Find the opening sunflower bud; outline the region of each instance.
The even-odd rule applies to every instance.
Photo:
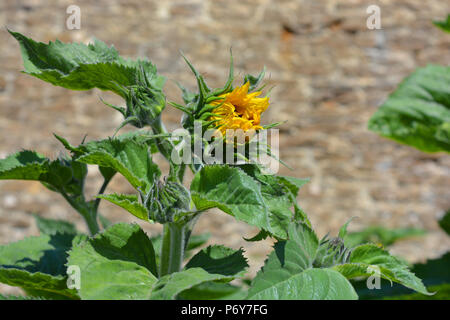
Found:
[[[228,129],[234,130],[241,129],[245,132],[252,129],[256,131],[264,128],[260,125],[261,115],[269,106],[269,97],[258,97],[263,93],[259,91],[249,93],[250,82],[248,81],[243,85],[236,88],[230,92],[220,95],[218,100],[211,102],[211,105],[218,106],[212,111],[213,115],[207,120],[214,121],[214,126],[220,130],[224,137]]]

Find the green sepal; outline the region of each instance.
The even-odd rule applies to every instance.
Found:
[[[245,75],[244,78],[243,84],[249,82],[250,86],[249,87],[249,92],[253,91],[258,88],[259,84],[261,83],[264,78],[266,71],[266,67],[264,66],[263,70],[256,77],[249,74]]]

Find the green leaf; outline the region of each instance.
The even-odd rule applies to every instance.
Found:
[[[285,189],[285,187],[272,179],[278,179],[270,176],[259,181],[249,175],[241,169],[236,167],[230,167],[226,165],[210,165],[202,168],[195,176],[191,184],[191,193],[192,199],[197,209],[201,211],[216,207],[240,220],[265,230],[275,236],[284,239],[287,237],[287,228],[294,215],[290,208],[293,206],[291,195]]]
[[[200,284],[211,281],[224,280],[232,280],[234,277],[221,274],[210,274],[202,268],[190,268],[164,276],[157,281],[153,286],[150,299],[155,300],[166,300],[175,299],[179,293],[192,288]]]
[[[181,292],[178,296],[179,299],[186,300],[240,300],[244,299],[247,293],[241,288],[237,286],[226,283],[211,282],[208,282],[195,286],[190,289]]]
[[[308,269],[300,273],[293,275],[287,279],[279,282],[271,286],[248,297],[248,299],[255,300],[272,300],[276,299],[289,300],[356,300],[358,297],[348,280],[339,273],[331,269],[321,269],[315,268],[313,269]]]
[[[145,300],[149,298],[151,287],[156,280],[155,276],[145,268],[131,262],[116,260],[99,260],[95,259],[88,265],[82,263],[81,286],[79,293],[80,297],[85,300]]]
[[[147,269],[136,264],[136,263],[118,260],[101,260],[93,259],[89,265],[82,263],[81,286],[79,293],[80,297],[85,300],[145,300],[149,298],[151,287],[157,278]]]
[[[121,134],[116,136],[117,139],[126,141],[131,140],[141,144],[145,144],[149,146],[152,154],[160,152],[159,151],[156,142],[157,138],[162,136],[169,137],[170,137],[170,134],[160,134],[162,135],[154,134],[151,130],[145,129],[141,130],[135,130]]]
[[[84,194],[84,184],[87,173],[87,165],[69,158],[60,158],[53,161],[33,151],[23,151],[10,155],[4,159],[0,159],[0,180],[5,179],[14,179],[39,181],[50,190],[61,194],[79,213],[85,217],[92,215],[93,207],[92,203],[85,201]]]
[[[200,251],[190,259],[186,266],[187,269],[199,267],[202,268],[209,273],[214,274],[233,275],[237,277],[243,276],[243,275],[248,267],[247,261],[243,254],[243,249],[235,250],[219,245],[212,245]]]
[[[445,214],[438,222],[441,228],[449,235],[450,235],[450,210],[448,210]]]
[[[160,113],[165,108],[165,96],[162,90],[165,80],[162,76],[157,75],[156,67],[150,62],[146,60],[139,60],[135,61],[122,58],[115,49],[98,40],[88,45],[77,43],[63,43],[57,40],[46,44],[35,41],[16,32],[9,31],[19,42],[26,73],[55,85],[74,90],[86,90],[97,88],[114,92],[124,98],[126,102],[126,108],[114,106],[102,100],[106,105],[120,112],[125,118],[116,132],[127,124],[131,124],[139,128],[150,125],[159,120]]]
[[[10,155],[6,158],[0,160],[0,179],[12,179],[35,180],[40,180],[46,178],[44,174],[48,172],[48,166],[49,160],[45,157],[35,152],[31,151],[23,151]]]
[[[291,221],[310,223],[306,215],[298,205],[296,199],[300,186],[304,185],[309,180],[305,180],[289,177],[285,177],[270,175],[264,175],[260,174],[255,175],[255,179],[261,184],[261,191],[267,205],[271,214],[271,222],[278,234],[285,234]],[[292,208],[294,208],[295,214],[292,213]]]
[[[36,221],[38,229],[39,229],[40,233],[51,235],[54,235],[58,233],[64,233],[76,235],[77,231],[75,225],[67,221],[61,220],[43,218],[35,214],[34,213],[34,217]]]
[[[76,237],[72,234],[58,234],[46,235],[47,234],[36,237],[29,237],[17,242],[2,246],[0,246],[0,282],[4,283],[11,286],[17,286],[22,288],[27,291],[36,291],[40,292],[39,296],[48,295],[59,298],[77,298],[75,291],[67,288],[66,279],[66,271],[65,264],[67,260],[67,252],[73,243],[77,243],[83,239],[78,236]]]
[[[81,190],[87,171],[84,164],[78,164],[67,159],[60,159],[52,161],[36,152],[24,150],[10,155],[4,159],[0,159],[0,179],[34,180],[43,182],[52,189],[64,190],[75,193]]]
[[[275,176],[278,181],[288,187],[291,192],[296,197],[298,193],[300,188],[304,185],[310,181],[310,179],[309,178],[303,179],[294,177],[286,176]]]
[[[428,65],[427,67],[419,68],[404,80],[372,117],[369,122],[369,129],[383,136],[414,147],[424,152],[436,152],[441,151],[450,152],[450,67],[435,65]]]
[[[433,292],[437,292],[433,295],[425,295],[418,293],[407,294],[403,295],[391,296],[385,296],[384,295],[383,300],[446,300],[450,300],[450,283],[446,283],[448,284],[443,284],[429,287],[429,290]]]
[[[117,173],[113,168],[107,167],[98,166],[99,170],[103,177],[105,181],[110,181],[114,176]]]
[[[399,283],[420,293],[425,294],[430,294],[425,287],[420,279],[413,274],[408,268],[407,264],[401,260],[391,255],[385,250],[373,244],[365,244],[355,247],[350,256],[349,262],[344,264],[334,266],[333,268],[343,274],[346,278],[350,279],[363,276],[372,276],[375,274],[375,270],[379,269],[379,276],[387,280]]]
[[[446,20],[440,21],[433,21],[434,26],[435,25],[444,31],[450,33],[450,14],[448,14]]]
[[[64,265],[67,258],[67,252],[70,248],[75,238],[74,234],[56,234],[54,235],[43,235],[36,237],[28,237],[20,241],[0,246],[0,264],[1,268],[18,268],[32,272],[40,272],[52,275],[65,275],[65,269]]]
[[[275,228],[280,229],[278,233],[286,235],[286,231],[290,222],[292,221],[303,222],[310,225],[309,219],[298,204],[296,199],[300,188],[310,180],[308,179],[301,179],[293,177],[271,175],[263,174],[257,165],[245,165],[241,166],[238,166],[261,185],[261,192],[271,214],[271,221]],[[294,208],[294,216],[292,213],[292,208]],[[286,239],[286,236],[280,238]],[[264,234],[259,235],[263,236]]]
[[[312,267],[319,246],[319,242],[314,232],[307,225],[301,224],[296,227],[290,224],[289,231],[289,240],[276,243],[274,250],[269,256],[264,265],[253,280],[249,290],[247,299],[257,300],[274,299],[357,299],[357,296],[352,286],[344,277],[334,270],[326,268],[321,269]]]
[[[122,174],[130,183],[136,189],[141,188],[146,191],[148,191],[152,183],[161,174],[156,164],[155,165],[146,153],[146,149],[140,148],[138,146],[130,144],[122,144],[116,145],[117,149],[113,150],[96,150],[78,158],[79,161],[89,164],[95,164],[112,168]]]
[[[33,296],[44,297],[55,299],[79,299],[74,290],[67,288],[67,278],[62,276],[53,276],[45,273],[37,272],[30,272],[25,270],[13,268],[0,268],[0,282],[7,284],[7,285],[20,287]]]
[[[191,193],[192,199],[197,209],[201,211],[216,207],[240,220],[267,230],[271,231],[269,213],[262,196],[259,184],[241,170],[237,168],[232,168],[227,166],[211,165],[203,168],[196,174],[191,184]]]
[[[350,232],[343,238],[347,247],[353,247],[357,245],[369,242],[380,243],[384,246],[388,246],[394,243],[399,240],[404,239],[411,237],[420,236],[424,235],[426,232],[425,230],[413,228],[399,228],[391,229],[380,226],[371,226],[357,232]]]
[[[156,275],[156,266],[154,262],[155,253],[151,242],[147,235],[137,224],[117,223],[107,229],[94,237],[76,247],[77,251],[90,250],[92,254],[101,255],[104,258],[127,261],[133,262],[147,269]],[[75,247],[70,254],[71,258],[75,250]]]
[[[424,295],[419,293],[406,295],[407,296],[393,297],[393,299],[418,300],[448,300],[450,297],[450,273],[449,269],[450,263],[450,252],[448,252],[442,256],[436,259],[428,260],[424,263],[415,264],[412,268],[412,272],[422,279],[427,286],[428,291],[435,293],[434,295]]]
[[[440,290],[433,289],[442,285],[444,286],[450,284],[450,274],[449,270],[450,262],[450,252],[448,252],[441,257],[427,261],[423,263],[416,264],[412,266],[411,271],[413,273],[427,286],[427,290],[431,292],[437,292],[433,295],[414,294],[413,290],[404,287],[396,283],[392,284],[387,281],[382,279],[380,283],[380,289],[376,290],[369,290],[365,281],[353,281],[354,286],[360,296],[361,299],[390,299],[402,295],[406,296],[421,297],[424,299],[439,299],[440,294]]]
[[[151,159],[148,145],[135,140],[132,136],[127,138],[111,138],[98,141],[92,141],[77,147],[72,146],[62,137],[56,136],[64,145],[65,147],[73,153],[76,160],[88,164],[95,164],[101,167],[106,167],[111,168],[123,175],[129,181],[131,185],[137,189],[142,188],[143,192],[147,193],[154,182],[160,175],[161,173],[157,165]]]
[[[143,74],[146,80],[152,87],[161,90],[165,79],[157,74],[155,66],[148,61],[134,61],[125,59],[120,56],[114,47],[109,47],[104,43],[98,40],[88,46],[80,43],[63,43],[57,40],[47,44],[35,41],[16,32],[9,31],[20,44],[25,71],[28,74],[58,86],[74,90],[88,90],[94,88],[111,91],[124,96],[121,88],[137,84],[138,80]]]
[[[148,222],[152,222],[148,217],[148,212],[146,208],[140,203],[136,195],[114,194],[110,194],[106,195],[97,195],[98,198],[104,199],[121,207],[140,219]]]
[[[157,271],[154,250],[150,240],[138,225],[134,224],[119,223],[114,225],[82,244],[76,246],[69,252],[68,266],[72,265],[79,266],[81,273],[81,287],[78,293],[82,299],[148,299],[152,285],[156,282]]]

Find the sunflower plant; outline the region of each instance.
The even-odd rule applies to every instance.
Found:
[[[35,41],[17,32],[9,31],[19,43],[26,73],[54,85],[74,90],[89,90],[95,88],[112,92],[123,98],[123,107],[101,101],[123,115],[123,122],[111,136],[101,140],[83,141],[78,146],[55,134],[68,153],[57,159],[50,159],[35,151],[23,150],[0,160],[0,179],[38,180],[51,191],[58,193],[85,219],[89,234],[85,234],[66,221],[47,219],[34,215],[41,235],[0,246],[0,281],[8,285],[20,287],[31,298],[54,299],[358,299],[350,279],[377,276],[424,294],[429,294],[422,281],[409,270],[407,264],[379,245],[369,243],[352,246],[346,244],[347,222],[336,237],[326,236],[319,239],[305,213],[297,203],[297,192],[309,180],[267,173],[262,163],[254,162],[246,148],[262,133],[279,124],[262,125],[261,117],[270,105],[270,96],[263,94],[265,69],[258,76],[246,75],[237,86],[231,58],[229,75],[222,88],[210,88],[203,77],[185,57],[187,63],[194,75],[199,90],[192,92],[180,85],[183,103],[167,102],[164,92],[164,79],[150,61],[124,59],[115,49],[98,40],[90,44],[53,42],[47,44]],[[215,207],[229,215],[260,230],[254,237],[244,240],[256,242],[269,237],[274,240],[274,246],[264,265],[253,279],[247,278],[248,261],[242,248],[228,248],[221,244],[206,245],[207,235],[191,235],[200,214]],[[110,201],[144,222],[163,224],[163,234],[149,236],[135,223],[111,223],[98,211],[100,200]],[[181,121],[182,136],[166,130],[160,116],[166,107],[174,107],[184,112]],[[103,183],[94,199],[87,199],[84,190],[88,168],[87,164],[97,166],[103,178]],[[107,186],[115,175],[122,175],[136,191],[132,194],[107,193]],[[164,176],[154,160],[155,153],[160,153],[169,164],[169,171]],[[261,144],[255,150],[276,157],[267,144]],[[227,149],[235,161],[225,162],[220,148]],[[240,131],[245,137],[240,140],[228,135],[229,130]],[[126,124],[136,129],[123,135],[118,132]],[[203,156],[207,150],[215,158],[213,162],[205,161]],[[194,174],[192,181],[186,181],[185,174],[188,169]],[[212,132],[211,139],[204,138],[207,131]]]

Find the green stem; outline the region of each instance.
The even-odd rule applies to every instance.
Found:
[[[95,235],[99,230],[99,226],[97,220],[97,211],[95,210],[90,210],[87,208],[81,205],[75,201],[69,196],[64,192],[60,193],[70,205],[78,212],[79,212],[84,219],[89,231],[90,235]]]
[[[179,165],[177,173],[177,177],[180,183],[183,184],[185,172],[186,170],[186,165],[184,164],[180,164],[182,165]]]
[[[92,236],[99,232],[99,227],[97,219],[97,213],[96,211],[94,212],[90,212],[84,215],[82,213],[82,215],[84,218],[90,233]]]
[[[160,271],[160,276],[162,276],[176,272],[180,271],[183,262],[184,256],[184,252],[186,237],[187,225],[180,225],[172,222],[164,224],[162,244],[161,250]]]
[[[159,276],[161,277],[165,275],[180,271],[183,263],[186,244],[193,226],[193,223],[184,224],[180,224],[172,222],[164,223],[162,238],[162,242],[160,258],[160,269]],[[166,158],[170,165],[170,170],[168,179],[174,181],[183,182],[186,165],[177,165],[173,163],[171,157],[173,149],[175,148],[172,142],[166,137],[158,137],[156,140],[156,144],[161,154]],[[168,134],[160,118],[152,123],[153,134],[162,135]]]
[[[173,151],[175,147],[171,140],[167,139],[167,136],[163,136],[167,134],[165,127],[160,118],[152,123],[152,129],[154,134],[159,135],[163,135],[155,139],[157,147],[160,152],[166,159],[169,162],[170,168],[168,179],[171,181],[177,181],[182,183],[185,171],[185,164],[178,165],[174,164],[171,159],[172,155],[172,151]]]
[[[98,193],[98,195],[99,195],[103,194],[106,189],[108,185],[111,180],[112,176],[110,179],[104,179],[104,181]],[[97,214],[98,211],[98,209],[101,199],[102,198],[97,198],[95,201],[94,210]]]

